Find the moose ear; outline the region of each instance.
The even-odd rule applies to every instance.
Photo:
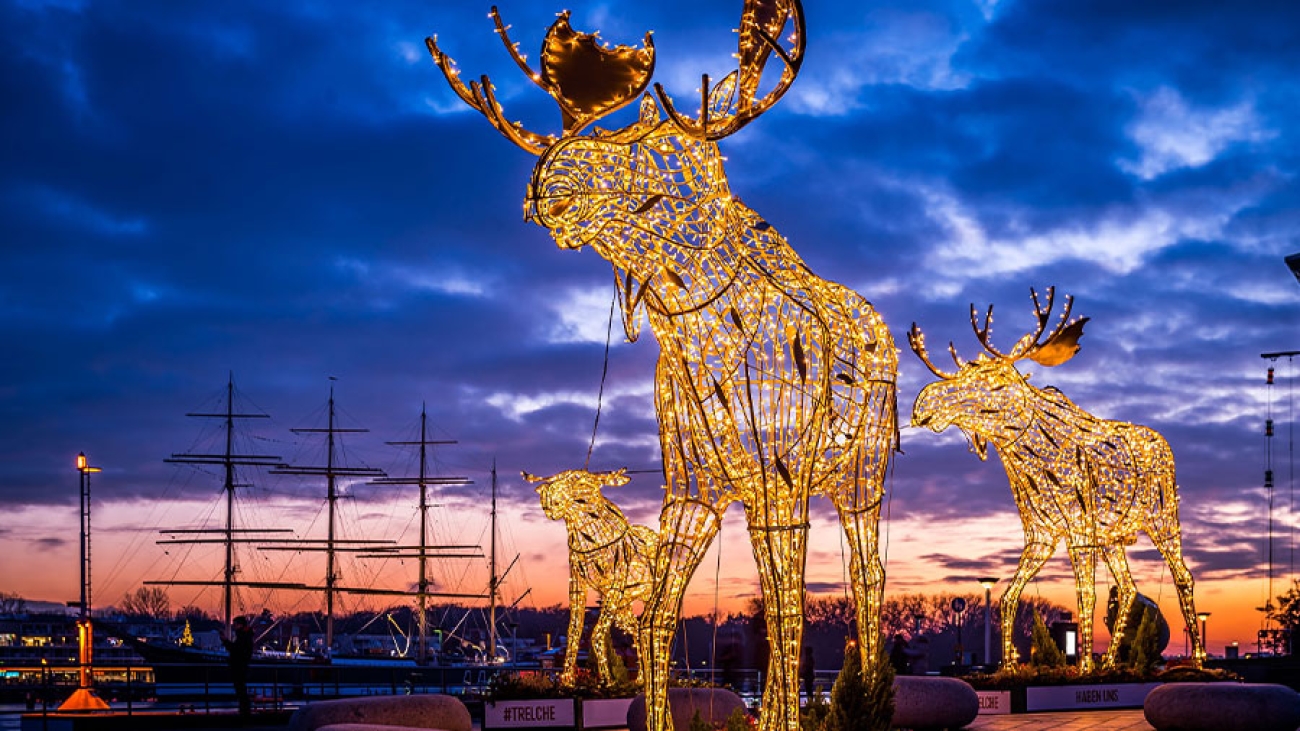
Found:
[[[626,484],[631,480],[626,474],[627,468],[622,468],[602,474],[601,476],[605,484],[611,486],[621,486]]]
[[[721,119],[733,113],[736,101],[736,87],[739,71],[733,71],[710,90],[708,98],[708,107],[709,116],[714,119]]]
[[[661,120],[659,109],[652,95],[648,94],[644,94],[639,109],[639,120],[642,125],[649,127],[655,126],[659,124]]]
[[[1081,346],[1078,341],[1083,335],[1083,327],[1090,318],[1084,317],[1064,327],[1050,340],[1030,354],[1029,358],[1040,365],[1051,367],[1065,363],[1077,353]]]
[[[546,478],[533,475],[525,471],[521,471],[522,478],[531,483],[543,482]]]
[[[616,294],[622,310],[624,329],[628,342],[636,342],[639,337],[641,322],[640,315],[642,300],[647,291],[648,281],[643,282],[637,279],[630,270],[624,272],[614,265],[614,272],[616,284]]]

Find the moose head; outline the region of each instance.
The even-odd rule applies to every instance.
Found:
[[[585,470],[568,470],[549,477],[536,476],[525,472],[521,473],[525,480],[536,485],[535,489],[539,496],[544,513],[551,520],[563,520],[582,515],[599,514],[607,503],[601,494],[602,486],[619,486],[627,484],[630,480],[624,468],[608,472],[593,473]],[[599,519],[604,517],[599,515],[591,515]]]
[[[1073,299],[1068,295],[1057,325],[1047,337],[1043,338],[1054,303],[1054,287],[1048,287],[1045,305],[1041,304],[1037,292],[1031,288],[1037,325],[1034,331],[1021,338],[1008,353],[1002,353],[990,341],[993,305],[988,308],[981,327],[973,303],[970,312],[971,324],[979,341],[986,351],[971,361],[961,360],[951,342],[948,349],[958,369],[947,373],[934,365],[928,355],[921,330],[914,322],[907,338],[911,348],[933,374],[942,379],[923,388],[913,407],[912,424],[939,432],[955,424],[966,435],[974,452],[983,460],[987,458],[987,443],[1002,444],[1015,440],[1032,417],[1036,395],[1042,393],[1028,383],[1029,376],[1020,372],[1015,364],[1025,358],[1044,366],[1056,366],[1068,361],[1080,348],[1078,341],[1089,318],[1069,320]]]
[[[681,114],[663,87],[655,83],[655,98],[646,93],[655,66],[655,50],[649,33],[642,47],[601,47],[596,35],[574,31],[566,11],[551,26],[542,45],[540,71],[533,71],[511,40],[495,6],[490,14],[509,55],[530,79],[554,98],[561,112],[563,131],[559,136],[534,133],[507,119],[487,76],[465,85],[450,57],[439,49],[436,38],[425,39],[431,55],[458,96],[516,145],[538,156],[525,199],[525,218],[547,228],[560,248],[579,249],[589,245],[614,266],[629,340],[637,339],[636,308],[647,299],[662,311],[684,311],[708,297],[717,284],[704,282],[716,268],[700,262],[701,254],[721,244],[736,215],[716,141],[734,133],[772,107],[795,81],[804,53],[803,10],[799,0],[747,0],[741,17],[738,68],[716,85],[703,75],[698,117]],[[619,129],[586,131],[592,124],[643,96],[638,120]],[[774,54],[784,63],[780,79],[766,95],[757,96],[765,64]],[[775,39],[789,23],[794,26],[789,50]]]

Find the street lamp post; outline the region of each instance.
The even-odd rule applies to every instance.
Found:
[[[1197,617],[1201,623],[1201,649],[1208,657],[1207,628],[1207,621],[1211,614],[1210,612],[1198,612]]]
[[[991,589],[998,582],[998,578],[988,577],[976,579],[985,590],[984,623],[984,664],[987,668],[991,663],[992,654],[991,645]]]
[[[93,690],[92,666],[93,662],[93,633],[90,612],[91,600],[90,547],[90,474],[102,471],[97,467],[90,466],[84,452],[77,455],[76,466],[79,476],[80,504],[80,616],[78,621],[79,667],[79,688],[57,709],[62,712],[108,710],[108,704],[98,697]]]

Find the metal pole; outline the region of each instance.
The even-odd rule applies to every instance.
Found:
[[[1201,612],[1197,615],[1201,622],[1201,652],[1204,653],[1208,656],[1207,629],[1208,618],[1212,615],[1208,612]]]
[[[80,573],[81,577],[80,612],[78,624],[78,654],[79,676],[78,689],[58,707],[60,711],[83,711],[108,710],[108,704],[94,694],[92,670],[93,658],[93,633],[90,615],[91,595],[90,545],[90,485],[89,474],[101,469],[89,466],[84,452],[77,455],[76,466],[79,476],[79,485],[81,509],[80,522]]]
[[[986,666],[991,664],[991,602],[990,604],[991,591],[990,587],[986,586],[985,591],[985,608],[984,645],[985,654],[984,663]]]
[[[977,580],[985,590],[984,623],[984,665],[989,667],[992,663],[991,608],[991,588],[997,583],[998,579],[991,577],[985,577]],[[1007,658],[1003,658],[1004,663]]]

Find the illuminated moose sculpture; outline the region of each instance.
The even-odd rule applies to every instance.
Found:
[[[562,679],[571,683],[576,674],[578,645],[583,629],[587,590],[592,589],[601,595],[600,612],[591,637],[591,649],[596,658],[600,680],[608,684],[613,680],[604,649],[608,645],[611,628],[614,624],[637,637],[637,619],[633,609],[634,602],[647,600],[652,584],[651,565],[658,542],[653,529],[639,525],[630,525],[621,510],[601,494],[602,485],[620,486],[630,481],[622,469],[613,472],[593,473],[582,470],[569,470],[550,477],[538,477],[523,472],[524,479],[535,484],[544,512],[549,519],[564,521],[567,528],[570,570],[569,589],[569,651],[565,653],[565,664]]]
[[[628,340],[636,340],[642,310],[660,346],[655,392],[666,491],[653,566],[654,585],[639,622],[649,729],[671,728],[666,701],[671,644],[687,583],[716,534],[728,504],[743,503],[759,574],[772,650],[760,726],[765,731],[799,728],[798,662],[801,651],[809,497],[822,494],[831,498],[847,536],[863,657],[870,659],[877,648],[883,571],[878,552],[878,523],[888,459],[897,442],[896,389],[897,350],[879,314],[858,293],[815,276],[774,228],[731,194],[716,141],[737,131],[775,104],[795,79],[804,53],[803,12],[798,0],[747,0],[740,19],[738,69],[714,87],[704,78],[697,119],[679,113],[662,87],[655,87],[661,105],[645,95],[638,120],[618,130],[581,133],[589,123],[636,100],[648,87],[655,55],[648,35],[643,48],[601,48],[594,35],[572,31],[565,13],[552,25],[543,44],[540,71],[528,68],[494,9],[496,28],[513,59],[560,106],[565,132],[558,138],[535,134],[506,119],[487,78],[466,85],[432,38],[428,48],[456,93],[517,145],[539,156],[525,200],[525,217],[547,228],[561,249],[590,247],[613,265]],[[756,97],[764,66],[775,54],[783,66],[779,80],[764,97]],[[788,49],[775,39],[791,24],[794,44]]]
[[[1148,427],[1100,419],[1080,409],[1058,390],[1035,388],[1015,365],[1025,357],[1043,366],[1061,365],[1077,353],[1086,318],[1068,322],[1072,301],[1068,296],[1057,327],[1042,339],[1053,306],[1054,290],[1048,289],[1045,307],[1031,289],[1038,327],[1003,355],[990,342],[991,305],[980,328],[973,304],[970,323],[987,353],[964,363],[950,344],[949,350],[958,368],[954,374],[942,371],[929,360],[921,331],[914,323],[908,337],[912,349],[941,381],[926,386],[916,398],[911,423],[939,432],[954,425],[964,432],[977,456],[984,461],[990,442],[998,451],[1022,519],[1026,542],[1015,575],[1002,597],[1003,658],[1011,658],[1014,620],[1022,590],[1054,553],[1058,543],[1065,542],[1074,571],[1079,611],[1082,669],[1090,670],[1095,596],[1095,570],[1098,553],[1105,561],[1119,589],[1119,608],[1112,638],[1122,637],[1136,593],[1124,550],[1143,530],[1169,565],[1198,662],[1205,656],[1196,628],[1192,576],[1183,561],[1174,458],[1165,439]],[[1114,663],[1120,642],[1112,640],[1103,661],[1107,667]]]

